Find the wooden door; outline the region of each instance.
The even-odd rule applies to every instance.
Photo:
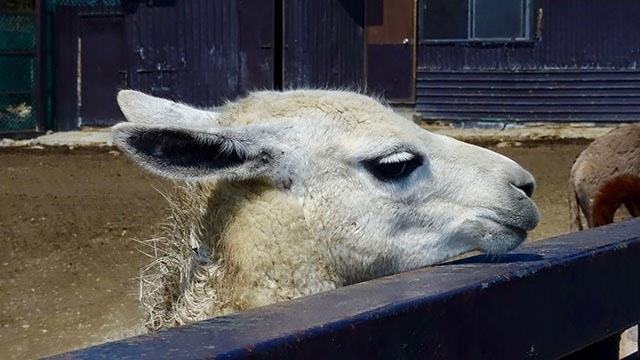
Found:
[[[308,87],[329,88],[361,88],[363,84],[364,60],[364,0],[297,0],[295,1],[285,1],[284,18],[283,80],[284,88]]]
[[[119,89],[127,87],[126,52],[123,17],[118,15],[112,16],[94,16],[82,17],[80,23],[79,59],[80,65],[80,73],[78,79],[80,83],[80,92],[78,97],[80,122],[81,126],[102,125],[110,125],[122,120],[123,118],[116,101],[116,96]]]
[[[393,103],[413,103],[415,96],[415,29],[416,5],[415,0],[369,0],[366,4],[366,84],[369,92],[380,94]]]
[[[255,90],[269,89],[273,87],[273,57],[274,7],[273,0],[179,0],[164,6],[155,6],[156,2],[138,4],[135,10],[125,15],[127,40],[130,51],[128,59],[131,72],[129,81],[131,88],[159,96],[203,107],[219,105]]]

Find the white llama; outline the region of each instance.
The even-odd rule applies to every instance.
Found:
[[[531,198],[535,183],[531,174],[511,160],[497,153],[425,131],[372,98],[346,91],[301,90],[282,92],[259,92],[225,106],[216,113],[130,91],[122,91],[117,99],[128,122],[117,125],[112,132],[116,145],[149,171],[185,183],[172,201],[173,219],[165,235],[155,242],[161,253],[145,273],[142,297],[148,312],[147,328],[156,329],[282,301],[440,262],[476,249],[493,254],[504,253],[519,245],[537,224],[540,216]]]

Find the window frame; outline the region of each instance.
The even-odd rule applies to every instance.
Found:
[[[428,0],[419,0],[419,32],[419,44],[435,45],[440,44],[499,44],[522,43],[530,43],[534,41],[533,34],[534,0],[520,0],[523,1],[522,27],[523,37],[509,38],[495,38],[479,37],[475,36],[475,10],[477,0],[468,0],[467,15],[467,37],[455,39],[427,39],[422,30],[424,27],[424,13],[426,10]]]

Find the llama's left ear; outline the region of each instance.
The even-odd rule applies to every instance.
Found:
[[[278,165],[285,153],[277,144],[278,134],[272,127],[261,125],[253,125],[236,128],[218,128],[206,130],[199,130],[153,125],[125,123],[114,126],[112,134],[114,143],[137,162],[150,171],[162,176],[174,179],[195,181],[223,179],[230,180],[240,180],[261,177],[272,177],[279,172]]]
[[[155,97],[133,90],[123,90],[118,93],[117,98],[118,105],[128,121],[139,124],[151,124],[202,129],[217,125],[218,113],[198,109],[169,100]]]

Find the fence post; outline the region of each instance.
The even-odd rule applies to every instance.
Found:
[[[45,53],[44,48],[45,34],[44,30],[45,24],[45,19],[46,5],[43,0],[35,0],[35,8],[34,17],[35,27],[35,41],[36,49],[35,53],[36,59],[36,78],[33,90],[34,98],[34,105],[31,112],[36,114],[36,132],[46,132],[45,124],[46,112],[44,99],[45,83]]]

